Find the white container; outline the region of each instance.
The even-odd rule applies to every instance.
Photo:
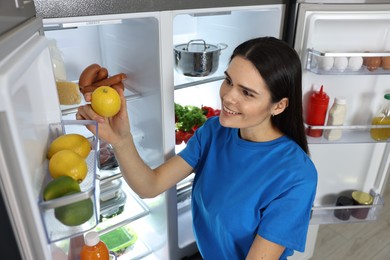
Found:
[[[63,55],[62,53],[57,46],[57,43],[55,39],[50,39],[48,42],[49,50],[53,66],[55,79],[58,81],[66,81],[67,77],[66,75],[66,71],[64,63]]]
[[[336,97],[332,106],[330,110],[329,109],[328,117],[327,126],[342,126],[344,123],[347,109],[346,106],[346,99],[343,97]],[[324,137],[330,141],[334,141],[340,139],[342,136],[342,129],[326,129],[324,132]]]

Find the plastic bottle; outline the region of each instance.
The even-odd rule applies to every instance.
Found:
[[[372,125],[390,125],[390,94],[385,94],[383,104],[381,109],[380,110],[372,120]],[[373,139],[379,141],[384,141],[390,138],[390,128],[371,128],[370,132]]]
[[[307,111],[306,123],[310,126],[323,126],[325,122],[326,115],[329,102],[329,97],[323,90],[323,86],[321,86],[320,91],[314,91],[310,98],[308,106]],[[307,135],[314,137],[318,137],[322,136],[323,130],[321,129],[313,129],[309,127],[307,131]]]
[[[80,255],[80,260],[109,260],[109,251],[106,245],[103,241],[100,240],[98,232],[92,231],[85,235],[84,240],[85,244],[82,248]]]
[[[330,126],[340,126],[344,124],[346,112],[347,111],[346,104],[346,99],[343,97],[336,97],[332,106],[330,110],[329,109],[327,125]],[[342,136],[342,130],[340,129],[328,129],[324,131],[324,137],[330,141],[334,141],[340,139]]]
[[[55,39],[51,39],[48,41],[48,45],[51,58],[53,66],[54,74],[56,80],[65,81],[66,81],[67,76],[66,75],[66,71],[64,63],[63,55],[62,53],[57,46],[57,43]]]

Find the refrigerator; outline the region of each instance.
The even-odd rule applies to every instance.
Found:
[[[252,6],[228,7],[218,7],[203,9],[175,10],[163,12],[164,33],[162,34],[164,47],[171,51],[167,53],[164,83],[172,94],[168,103],[174,103],[183,106],[194,106],[199,108],[206,106],[221,110],[219,93],[219,89],[225,77],[224,72],[227,68],[230,57],[235,47],[243,41],[262,36],[272,36],[283,39],[286,27],[285,23],[287,15],[288,6],[286,2],[273,1],[273,3],[259,4]],[[191,202],[192,183],[194,178],[194,173],[179,183],[171,197],[169,207],[173,217],[168,219],[169,229],[177,234],[170,246],[171,252],[177,252],[178,258],[188,255],[196,250],[196,245],[192,227]],[[190,44],[203,44],[215,46],[220,49],[219,59],[214,72],[204,76],[187,76],[181,71],[175,57],[175,49]],[[174,145],[174,152],[177,153],[185,147],[185,142]],[[166,125],[171,132],[175,132],[175,124]]]
[[[301,57],[303,76],[303,90],[304,112],[306,117],[309,108],[310,96],[322,86],[329,97],[329,105],[327,111],[326,120],[323,127],[306,125],[307,128],[316,129],[327,131],[335,129],[341,130],[342,138],[335,140],[328,140],[323,133],[320,137],[308,137],[309,147],[312,159],[318,170],[318,183],[317,192],[312,212],[311,227],[315,228],[322,224],[357,223],[367,221],[374,221],[380,218],[384,202],[382,197],[389,173],[389,147],[388,140],[376,141],[370,136],[370,131],[376,127],[372,122],[373,117],[378,113],[384,102],[384,95],[390,92],[389,82],[390,72],[385,63],[378,66],[370,66],[369,60],[378,57],[385,58],[389,56],[390,44],[389,28],[390,24],[390,1],[297,1],[295,6],[294,27],[291,36],[290,42]],[[365,205],[364,210],[369,211],[367,217],[360,219],[353,216],[343,219],[335,216],[337,198],[349,194],[354,191],[361,191],[371,194],[374,199],[372,205]],[[344,123],[340,126],[333,127],[326,124],[329,119],[329,111],[336,97],[342,97],[346,99],[347,112]],[[345,206],[340,207],[347,212],[354,212],[356,206]],[[330,61],[331,65],[324,67],[324,60]],[[353,67],[355,60],[359,60],[357,67]],[[314,248],[315,242],[309,247]]]
[[[103,147],[102,142],[85,129],[85,124],[94,124],[94,122],[74,122],[78,105],[61,105],[57,97],[56,80],[59,76],[77,84],[81,71],[91,64],[96,63],[107,68],[110,74],[126,73],[125,94],[134,138],[140,155],[152,169],[177,153],[180,148],[175,146],[174,102],[179,102],[185,105],[206,105],[219,108],[218,89],[231,52],[238,43],[254,37],[269,35],[282,38],[285,32],[288,1],[221,1],[214,3],[203,1],[192,3],[154,1],[149,5],[139,5],[132,0],[125,3],[114,2],[109,6],[88,1],[71,1],[63,7],[59,2],[35,1],[36,11],[27,22],[2,36],[1,49],[7,45],[10,51],[2,51],[1,62],[1,154],[1,189],[8,215],[19,251],[23,259],[77,259],[86,231],[95,230],[103,237],[124,229],[131,232],[136,242],[119,251],[118,259],[180,259],[198,252],[192,232],[190,202],[192,175],[171,189],[153,199],[141,199],[122,181],[119,167],[100,169],[99,164]],[[42,189],[47,180],[45,153],[52,136],[69,132],[79,133],[92,140],[95,158],[91,159],[93,165],[92,184],[85,188],[81,198],[90,197],[94,202],[94,215],[87,223],[73,229],[52,223],[52,210],[58,205],[48,205],[41,200]],[[228,47],[221,52],[219,70],[212,75],[199,78],[185,77],[174,70],[174,45],[202,37],[207,43],[224,44]],[[121,196],[115,197],[119,202],[106,209],[106,202],[102,198],[107,184],[120,187]],[[60,205],[68,203],[60,200]],[[192,95],[197,98],[188,99]]]
[[[52,47],[53,41],[63,66],[61,72],[67,81],[77,83],[82,70],[94,62],[107,68],[111,75],[121,72],[126,73],[128,78],[124,82],[126,100],[131,118],[132,130],[137,147],[143,160],[151,167],[155,167],[167,159],[164,145],[166,133],[163,126],[166,116],[163,109],[163,91],[161,77],[160,17],[158,13],[128,14],[115,16],[85,17],[44,21],[37,16],[33,1],[2,1],[0,5],[1,32],[0,37],[0,186],[1,227],[2,249],[7,259],[79,259],[80,250],[84,243],[83,237],[88,231],[96,230],[117,259],[169,259],[167,220],[167,195],[163,194],[150,199],[143,199],[136,195],[122,179],[118,166],[101,168],[101,155],[109,149],[99,139],[86,129],[86,125],[98,126],[94,121],[74,120],[78,105],[85,104],[82,95],[80,104],[60,105],[56,84],[59,68]],[[48,169],[48,160],[46,156],[50,143],[58,136],[71,133],[81,134],[90,141],[92,149],[86,161],[88,166],[87,177],[80,183],[81,193],[44,202],[42,196],[45,186],[51,179]],[[93,214],[87,222],[74,226],[65,225],[57,219],[55,209],[90,198],[93,205]],[[109,196],[105,193],[108,185],[116,191]],[[121,241],[113,243],[120,235]]]

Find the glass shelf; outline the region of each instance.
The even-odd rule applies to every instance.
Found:
[[[377,220],[384,205],[384,201],[382,197],[378,194],[373,194],[374,200],[373,205],[368,205],[338,206],[332,205],[314,206],[312,209],[312,213],[310,223],[314,225],[321,224],[326,224],[349,223],[355,223],[362,222],[373,221]],[[345,210],[353,213],[347,220],[341,220],[335,216],[335,210]],[[354,211],[361,210],[365,210],[363,209],[368,209],[368,215],[363,219],[359,219],[352,216]]]
[[[225,75],[224,72],[226,69],[228,65],[222,61],[220,60],[218,68],[216,72],[211,75],[202,77],[193,77],[185,76],[179,73],[174,69],[174,89],[176,90],[180,89],[199,85],[211,82],[213,82],[225,79]]]
[[[122,185],[121,190],[124,192],[126,199],[122,212],[117,214],[115,217],[109,218],[102,218],[102,221],[97,227],[100,233],[102,231],[105,233],[109,232],[124,225],[128,224],[149,214],[149,210],[146,204],[126,185]]]
[[[306,132],[307,133],[310,131],[315,130],[322,131],[321,136],[317,137],[307,136],[308,144],[315,144],[346,143],[379,143],[388,142],[388,140],[382,140],[378,141],[373,139],[371,136],[371,130],[373,129],[384,130],[388,130],[390,136],[390,125],[360,125],[338,126],[314,126],[305,124]],[[341,138],[337,140],[330,140],[326,139],[325,135],[325,131],[329,131],[330,130],[341,130]]]
[[[337,52],[322,52],[312,49],[307,50],[306,70],[307,70],[316,74],[329,75],[390,75],[390,69],[385,69],[381,67],[372,71],[368,70],[366,66],[362,64],[358,66],[354,69],[348,66],[338,69],[337,70],[337,65],[333,65],[336,58],[343,58],[360,57],[364,58],[375,57],[390,57],[390,52],[345,52],[341,53]]]
[[[60,105],[61,111],[63,116],[64,115],[73,114],[77,112],[77,108],[80,106],[87,104],[83,96],[80,91],[81,102],[79,104],[71,105]],[[126,81],[124,81],[125,89],[124,93],[126,100],[127,101],[128,101],[139,98],[142,95],[136,91],[130,86],[126,84]]]

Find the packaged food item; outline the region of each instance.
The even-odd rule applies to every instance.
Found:
[[[108,248],[104,242],[100,240],[99,234],[95,231],[90,231],[85,235],[84,240],[85,244],[82,248],[80,255],[80,260],[108,260],[110,259],[109,252]]]
[[[343,209],[338,209],[334,210],[334,216],[339,219],[344,221],[349,219],[351,215],[351,209],[347,208]],[[336,205],[337,206],[350,206],[354,205],[354,202],[352,198],[347,196],[340,196],[337,198]]]
[[[57,93],[58,93],[59,101],[61,105],[69,105],[80,104],[81,102],[81,93],[80,93],[78,84],[72,82],[66,81],[56,81]]]
[[[104,241],[108,247],[110,251],[114,252],[119,256],[132,248],[138,239],[138,236],[136,232],[131,228],[127,226],[128,227],[121,227],[110,232],[102,235],[101,237],[102,241]]]
[[[343,97],[336,97],[332,106],[330,110],[329,109],[327,125],[330,126],[342,126],[344,123],[347,109],[346,106],[346,99]],[[329,140],[332,141],[339,140],[342,136],[342,129],[328,129],[324,131],[324,137]]]
[[[354,205],[363,205],[368,206],[373,204],[373,197],[368,193],[360,191],[354,191],[352,194],[352,198],[354,202]],[[367,216],[369,212],[370,208],[366,207],[368,208],[361,208],[353,209],[351,215],[352,213],[352,216],[358,219],[366,219]]]
[[[66,81],[67,78],[66,73],[63,56],[62,52],[58,49],[57,43],[55,39],[51,39],[48,41],[48,45],[51,58],[54,71],[55,80]]]
[[[306,123],[309,125],[309,127],[307,130],[307,135],[314,137],[322,137],[323,129],[312,129],[310,126],[323,126],[325,122],[326,115],[329,102],[329,96],[323,91],[323,87],[322,85],[319,91],[314,91],[310,97],[309,103],[307,109]]]
[[[383,104],[380,110],[379,111],[372,120],[372,125],[389,125],[389,128],[371,128],[370,132],[371,136],[374,140],[380,141],[384,141],[390,138],[390,94],[385,94]]]

